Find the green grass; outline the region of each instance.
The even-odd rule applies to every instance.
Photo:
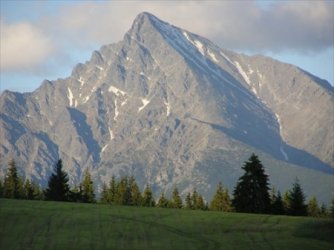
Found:
[[[254,249],[258,250],[266,249],[334,249],[334,222],[330,219],[316,219],[312,218],[246,214],[195,211],[153,208],[144,208],[72,203],[12,200],[0,199],[0,249],[6,250],[27,249],[35,250],[53,249],[57,250],[70,249],[124,249],[128,250],[135,249],[156,250],[171,249],[193,250],[198,249]]]

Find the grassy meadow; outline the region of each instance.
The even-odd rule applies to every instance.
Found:
[[[0,199],[0,249],[7,250],[26,250],[53,249],[57,250],[74,249],[115,249],[120,250],[143,249],[147,250],[154,249],[160,250],[167,249],[179,250],[210,249],[214,250],[221,249],[291,249],[295,250],[302,249],[334,249],[334,220],[303,217],[296,217],[231,213],[169,209],[116,206],[107,205],[17,200]]]

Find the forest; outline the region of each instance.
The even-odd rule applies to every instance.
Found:
[[[43,189],[31,180],[24,180],[18,173],[15,161],[11,160],[8,164],[8,169],[4,180],[0,180],[0,198],[57,201],[77,202],[86,203],[98,203],[116,205],[133,206],[171,208],[180,209],[199,210],[203,210],[265,214],[320,217],[334,217],[334,198],[329,209],[324,203],[319,206],[316,197],[311,197],[306,204],[306,198],[298,179],[293,183],[291,189],[283,194],[274,188],[269,186],[269,177],[265,173],[265,169],[258,157],[253,153],[243,167],[244,173],[239,179],[231,195],[228,189],[224,187],[221,182],[217,185],[215,193],[210,202],[206,201],[200,193],[195,189],[191,192],[187,193],[183,201],[177,187],[175,185],[170,198],[163,192],[155,199],[150,185],[146,185],[142,192],[133,176],[125,176],[117,178],[113,175],[109,183],[103,183],[102,190],[97,199],[97,197],[91,175],[88,170],[85,171],[83,180],[73,187],[70,188],[68,175],[63,169],[63,164],[61,158],[56,162],[53,172],[49,178],[47,187]]]

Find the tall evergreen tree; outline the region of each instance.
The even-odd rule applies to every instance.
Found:
[[[237,212],[262,213],[269,213],[270,209],[269,184],[268,177],[265,173],[264,168],[261,162],[255,154],[252,154],[248,161],[244,164],[243,170],[245,171],[244,175],[239,178],[237,185],[234,191],[234,195],[233,204]]]
[[[169,200],[165,197],[164,192],[162,192],[159,198],[157,205],[158,207],[165,208],[169,207]]]
[[[281,193],[278,191],[276,195],[273,197],[272,204],[271,212],[274,214],[278,215],[282,215],[285,214],[284,205],[282,198]]]
[[[186,196],[185,203],[185,207],[188,209],[193,209],[192,198],[191,199],[191,194],[189,191]]]
[[[104,182],[102,186],[102,190],[100,198],[100,202],[104,204],[107,204],[108,202],[108,187],[105,182]]]
[[[305,204],[305,196],[302,189],[300,184],[299,183],[298,179],[297,178],[295,182],[293,185],[292,190],[289,191],[289,206],[288,213],[289,215],[298,216],[305,216],[307,213],[307,207]]]
[[[142,200],[142,196],[138,186],[136,182],[134,177],[132,175],[129,180],[129,184],[131,195],[130,194],[131,200],[130,205],[139,206],[141,205]]]
[[[183,207],[183,203],[181,198],[179,194],[179,192],[176,186],[175,186],[173,190],[172,197],[172,199],[171,204],[173,208],[181,208]]]
[[[116,199],[117,191],[118,184],[116,180],[116,177],[113,175],[110,181],[108,193],[108,197],[107,199],[108,203],[116,203]]]
[[[155,206],[155,202],[154,200],[152,191],[150,186],[148,185],[147,184],[144,191],[142,205],[146,207],[153,207]]]
[[[2,179],[0,179],[0,198],[4,197],[3,196],[3,191],[4,187]]]
[[[81,201],[87,203],[94,203],[95,201],[95,197],[93,181],[92,182],[91,176],[87,168],[84,175],[84,179],[81,184],[81,191],[82,189],[81,196]]]
[[[313,217],[319,217],[320,215],[320,209],[318,205],[318,203],[315,197],[311,197],[307,205],[307,215]]]
[[[228,190],[223,188],[223,186],[221,182],[220,181],[217,187],[216,192],[211,202],[210,207],[211,210],[218,211],[228,212],[232,211],[232,205],[230,197],[228,193]]]
[[[286,191],[283,196],[283,200],[282,198],[284,210],[284,214],[288,214],[289,212],[290,206],[290,202],[289,193],[290,192]]]
[[[22,188],[21,186],[22,182],[19,177],[17,170],[16,165],[14,160],[10,160],[9,164],[9,168],[6,175],[4,180],[3,195],[4,198],[13,198],[15,199],[20,198],[20,195]]]
[[[66,172],[62,170],[63,167],[61,158],[59,159],[54,167],[54,173],[50,176],[47,189],[45,191],[45,199],[47,200],[62,201],[68,201],[69,199],[69,191],[70,189],[68,183],[69,180]]]

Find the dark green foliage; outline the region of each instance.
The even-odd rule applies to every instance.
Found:
[[[22,180],[19,178],[15,162],[16,161],[12,160],[9,163],[9,167],[6,175],[4,180],[3,191],[3,197],[6,198],[15,198],[13,199],[21,198],[22,190]]]
[[[177,187],[174,187],[172,195],[171,206],[173,208],[181,208],[183,207],[183,203],[178,191]]]
[[[185,202],[187,204],[185,205],[187,209],[192,209],[193,207],[191,196],[191,195],[188,191]]]
[[[281,193],[278,191],[276,195],[272,196],[271,201],[271,212],[272,214],[281,215],[285,214],[284,204],[282,198]]]
[[[142,201],[142,196],[139,188],[136,182],[134,177],[130,177],[129,181],[130,193],[131,193],[130,198],[130,205],[138,206],[141,205]]]
[[[150,186],[148,185],[146,185],[143,195],[142,205],[146,207],[153,207],[155,206],[155,202],[154,200],[152,191]]]
[[[233,205],[237,212],[262,213],[270,213],[270,208],[269,185],[268,177],[265,173],[262,164],[256,155],[252,153],[252,155],[247,162],[246,161],[243,170],[245,171],[244,175],[239,178],[237,185],[234,191]]]
[[[3,190],[4,188],[2,179],[0,179],[0,198],[3,198]]]
[[[86,170],[85,173],[84,179],[81,184],[80,186],[81,192],[81,201],[87,203],[91,203],[95,202],[95,198],[93,180],[92,182],[91,176],[88,170]]]
[[[305,204],[305,196],[301,187],[297,178],[295,182],[293,185],[292,190],[289,191],[289,204],[288,213],[289,215],[298,216],[305,216],[307,213],[307,207]]]
[[[211,202],[210,206],[210,210],[219,211],[228,212],[232,211],[232,205],[230,197],[227,189],[224,189],[222,184],[223,183],[219,182],[216,192]]]
[[[103,182],[102,189],[100,200],[101,203],[106,204],[109,202],[108,199],[108,187],[105,182],[104,184]]]
[[[307,215],[313,217],[320,217],[320,209],[318,205],[318,203],[315,197],[311,197],[307,205]]]
[[[168,208],[170,203],[169,201],[165,196],[163,192],[162,192],[160,196],[158,201],[157,206],[163,208]]]
[[[54,173],[50,176],[47,189],[45,191],[45,199],[47,200],[62,201],[68,201],[69,199],[69,191],[70,191],[68,183],[68,178],[67,173],[62,170],[62,161],[63,160],[59,159],[54,168]]]
[[[188,193],[186,197],[185,206],[187,209],[198,210],[207,210],[208,208],[207,204],[205,203],[203,198],[202,195],[199,194],[195,188],[192,193]]]
[[[331,217],[334,218],[334,197],[331,202],[330,213]]]

